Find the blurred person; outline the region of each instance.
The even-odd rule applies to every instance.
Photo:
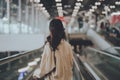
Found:
[[[100,26],[101,30],[104,30],[105,28],[104,22],[101,22]]]
[[[73,78],[72,70],[73,66],[73,57],[72,48],[70,44],[64,39],[66,39],[65,32],[63,25],[61,21],[62,20],[57,19],[53,19],[50,23],[49,27],[50,33],[50,34],[47,38],[47,42],[46,42],[42,56],[41,62],[40,65],[40,69],[39,78],[43,78],[43,76],[45,80],[72,80]],[[35,75],[34,76],[35,78]]]
[[[120,32],[117,27],[113,27],[112,26],[111,31],[109,35],[112,37],[120,38]]]
[[[108,19],[107,22],[105,24],[106,31],[109,32],[110,30],[110,23]]]
[[[86,34],[89,28],[89,26],[88,19],[85,19],[84,23],[83,21],[83,33],[85,33]]]

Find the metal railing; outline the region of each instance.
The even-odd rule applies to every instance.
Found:
[[[28,55],[33,54],[33,52],[37,51],[41,49],[43,48],[41,48],[39,49],[34,50],[21,53],[17,54],[7,57],[0,59],[0,65],[2,65],[10,62],[16,60],[20,58]]]
[[[118,60],[120,60],[120,57],[116,56],[112,54],[107,53],[96,49],[94,48],[88,47],[87,49],[97,52],[101,54],[109,56],[114,58]]]

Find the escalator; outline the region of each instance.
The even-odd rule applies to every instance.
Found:
[[[43,49],[44,48],[40,48],[40,49],[35,50],[21,53],[13,55],[9,57],[7,57],[0,59],[0,80],[32,80],[32,76],[36,68],[37,70],[38,66],[39,68],[40,60],[38,60],[41,56]],[[83,80],[81,76],[82,76],[79,70],[78,71],[78,67],[75,67],[78,65],[74,64],[78,62],[74,62],[73,69],[73,80]],[[36,58],[37,60],[37,64],[34,65],[33,62],[36,62]]]
[[[120,57],[104,52],[93,48],[88,47],[88,48],[85,49],[86,51],[87,52],[82,55],[79,55],[75,53],[74,52],[74,57],[73,74],[73,80],[120,80]],[[6,58],[0,59],[0,80],[31,80],[33,73],[38,66],[39,68],[40,60],[41,59],[39,59],[43,50],[43,48],[38,49],[33,51],[26,52],[11,56]],[[37,61],[37,63],[33,65],[29,64],[30,62],[34,62],[32,61]],[[20,71],[21,67],[23,71]],[[23,69],[24,67],[24,71]]]
[[[85,66],[86,63],[97,75],[100,79],[101,80],[120,80],[120,57],[115,55],[104,52],[93,48],[89,48],[85,49],[86,51],[86,53],[83,53],[86,55],[79,56],[79,58]]]
[[[94,76],[87,70],[79,59],[76,55],[77,54],[74,54],[74,58],[73,71],[73,80],[95,80]],[[28,80],[32,80],[32,76],[30,77],[29,78]],[[39,70],[38,68],[37,70]]]
[[[94,76],[91,74],[83,64],[81,60],[77,57],[78,56],[74,54],[75,59],[81,72],[81,74],[83,78],[83,80],[95,80]]]

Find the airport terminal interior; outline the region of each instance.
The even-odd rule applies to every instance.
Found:
[[[73,80],[120,80],[120,0],[0,0],[0,80],[33,80],[33,74],[39,74],[39,68],[41,60],[45,42],[46,41],[46,37],[50,34],[49,29],[49,24],[52,19],[57,19],[61,20],[64,26],[66,35],[66,41],[70,43],[71,44],[74,58],[73,61]]]

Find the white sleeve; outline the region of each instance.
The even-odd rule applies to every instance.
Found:
[[[38,68],[34,71],[33,76],[34,76],[38,78],[40,78],[40,69]]]

